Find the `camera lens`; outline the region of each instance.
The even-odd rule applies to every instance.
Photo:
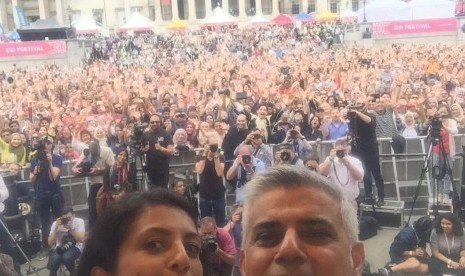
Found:
[[[287,151],[282,151],[280,155],[280,159],[283,161],[289,161],[291,157],[290,153]]]
[[[213,144],[209,146],[211,152],[217,152],[218,148],[218,144]]]
[[[244,164],[250,164],[251,162],[251,156],[247,155],[243,155],[245,156],[242,156],[242,160]]]
[[[346,155],[345,154],[344,150],[337,150],[336,152],[336,156],[341,159],[342,158]]]

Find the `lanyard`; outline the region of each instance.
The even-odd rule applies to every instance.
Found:
[[[446,233],[444,233],[445,238],[448,252],[449,257],[451,254],[451,247],[454,247],[454,243],[455,235],[452,236],[452,240],[451,245],[450,247],[449,243]]]

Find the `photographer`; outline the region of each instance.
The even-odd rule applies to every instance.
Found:
[[[367,112],[367,109],[363,98],[359,97],[355,106],[350,107],[348,114],[351,138],[351,153],[362,162],[364,173],[363,179],[365,194],[365,203],[371,205],[376,203],[379,206],[384,205],[384,181],[382,177],[380,167],[378,143],[376,133],[376,119],[374,115]],[[372,184],[372,175],[376,184],[378,195],[378,203],[373,199],[372,194],[373,189]]]
[[[114,162],[115,162],[113,153],[109,147],[100,146],[99,141],[95,140],[89,144],[89,149],[84,149],[83,153],[76,164],[72,168],[72,173],[77,176],[86,177],[90,177],[89,180],[91,184],[88,197],[89,219],[89,228],[92,229],[97,218],[96,197],[99,190],[103,184],[103,172],[109,167],[113,166]]]
[[[201,217],[214,216],[217,223],[222,226],[225,221],[225,208],[226,204],[225,199],[225,190],[223,182],[223,178],[225,163],[225,159],[218,147],[217,141],[212,140],[210,143],[205,145],[202,155],[196,160],[195,169],[200,178],[199,187],[199,205]]]
[[[155,186],[167,188],[169,180],[169,157],[175,152],[171,135],[165,131],[161,125],[161,116],[157,114],[152,114],[150,117],[150,130],[143,133],[142,140],[143,149],[146,153],[147,165],[147,174],[149,181],[151,187]]]
[[[53,154],[53,137],[48,136],[37,143],[36,152],[31,161],[29,178],[35,190],[36,203],[42,226],[42,239],[44,248],[48,248],[48,244],[46,241],[49,235],[51,223],[51,217],[56,218],[60,216],[60,211],[64,205],[64,201],[60,185],[59,176],[63,160],[59,155]]]
[[[302,159],[306,158],[306,155],[311,152],[312,148],[310,144],[301,133],[300,127],[296,126],[295,127],[291,129],[286,132],[286,136],[282,144],[288,144],[292,146],[294,151],[297,155],[298,158]]]
[[[335,142],[333,150],[331,148],[330,154],[323,163],[319,164],[319,172],[332,180],[336,184],[341,187],[342,193],[346,199],[352,202],[355,208],[357,207],[356,201],[355,201],[359,194],[359,188],[358,184],[363,178],[364,171],[361,161],[356,158],[349,155],[349,146],[346,138],[340,138]]]
[[[51,276],[56,276],[60,265],[61,264],[65,265],[69,272],[72,274],[75,267],[75,262],[79,257],[83,248],[83,243],[85,239],[85,225],[84,220],[80,218],[76,218],[72,208],[66,208],[61,211],[62,216],[56,219],[52,225],[48,241],[49,246],[54,248],[49,257],[48,266]]]
[[[202,242],[201,255],[201,259],[205,276],[230,276],[232,272],[233,265],[234,267],[236,250],[233,239],[227,231],[221,228],[218,228],[215,221],[212,217],[203,217],[200,222],[200,234]]]
[[[274,164],[275,166],[280,165],[293,165],[304,166],[303,160],[299,158],[299,157],[296,153],[292,144],[286,144],[284,143],[280,145],[279,146],[275,153],[275,159]]]
[[[258,128],[254,128],[247,136],[245,140],[237,147],[234,153],[237,155],[237,152],[240,146],[245,145],[251,145],[253,148],[253,155],[257,158],[265,163],[265,168],[271,167],[273,162],[273,152],[272,148],[268,145],[263,143],[263,140],[261,132]]]
[[[265,164],[259,159],[253,156],[253,148],[249,145],[241,145],[237,151],[237,155],[235,160],[233,164],[227,172],[226,177],[227,181],[231,181],[235,180],[236,184],[236,197],[235,202],[243,201],[244,192],[244,188],[246,184],[255,174],[265,170]]]

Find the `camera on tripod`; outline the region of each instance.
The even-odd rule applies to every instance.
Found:
[[[442,120],[445,118],[447,118],[447,114],[446,116],[434,115],[436,116],[430,117],[430,119],[431,125],[429,135],[432,140],[436,142],[440,140],[440,133],[442,126]]]
[[[132,130],[132,133],[130,143],[130,147],[136,149],[136,150],[140,150],[142,147],[142,139],[144,131],[148,126],[148,124],[146,123],[137,123],[139,124],[135,124]]]

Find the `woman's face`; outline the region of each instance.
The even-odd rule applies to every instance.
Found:
[[[44,137],[47,136],[47,128],[43,127],[40,127],[38,132],[39,132],[40,137]]]
[[[120,247],[117,254],[116,275],[187,275],[200,276],[203,274],[199,254],[201,246],[201,242],[195,225],[191,218],[184,212],[177,208],[164,206],[158,206],[154,207],[147,207],[135,220],[129,232],[130,233]]]
[[[209,129],[209,124],[205,122],[202,122],[200,126],[201,130],[204,131],[208,131]]]
[[[328,104],[333,107],[334,107],[335,103],[335,98],[333,97],[329,97],[327,100]]]
[[[413,123],[414,121],[414,116],[412,114],[409,114],[405,115],[405,123],[409,125]]]
[[[213,116],[209,115],[207,115],[206,118],[206,122],[210,124],[214,124],[213,123],[214,119],[213,121]]]
[[[98,128],[97,130],[96,128],[95,134],[95,138],[100,139],[98,140],[106,138],[105,132],[102,129]]]
[[[185,129],[188,135],[189,134],[193,134],[194,130],[194,127],[191,125],[186,125]]]
[[[448,111],[447,108],[443,107],[442,107],[438,109],[438,114],[441,116],[446,116],[448,115]]]
[[[319,118],[315,117],[313,119],[312,117],[311,123],[311,127],[314,128],[318,128],[318,126],[320,122]]]
[[[441,222],[441,227],[444,232],[444,233],[448,234],[452,233],[453,227],[453,223],[451,221],[444,218],[442,218],[440,224]]]
[[[20,146],[22,144],[22,140],[20,135],[16,134],[15,134],[11,136],[11,140],[10,142],[11,146],[16,147]]]
[[[69,137],[71,136],[71,132],[69,128],[67,127],[63,127],[62,132],[62,136],[65,137]]]
[[[184,195],[184,194],[186,190],[186,185],[181,181],[180,181],[176,183],[174,190],[177,194]]]
[[[128,155],[126,151],[121,151],[117,156],[117,161],[120,163],[126,162],[128,158]]]
[[[451,112],[453,117],[455,118],[459,118],[460,116],[460,108],[456,105],[455,105],[451,107]]]

